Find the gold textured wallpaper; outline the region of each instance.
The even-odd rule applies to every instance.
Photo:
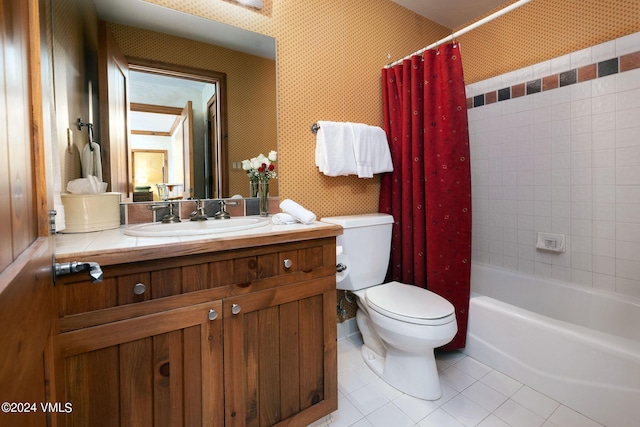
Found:
[[[462,47],[463,63],[466,83],[469,84],[573,52],[640,31],[640,0],[533,0],[532,1],[458,38]],[[505,6],[514,2],[510,0]]]
[[[145,0],[153,3],[275,37],[277,42],[278,104],[278,143],[282,161],[280,165],[280,197],[293,199],[322,216],[377,211],[380,179],[359,179],[355,177],[328,178],[320,174],[314,164],[314,137],[309,130],[311,124],[318,120],[350,121],[382,125],[380,70],[383,66],[439,39],[453,32],[386,0],[363,1],[355,0],[333,0],[311,1],[273,0],[264,2],[265,6],[260,12],[222,0]],[[533,0],[522,7],[458,38],[462,45],[466,82],[471,83],[619,37],[640,30],[640,0]]]

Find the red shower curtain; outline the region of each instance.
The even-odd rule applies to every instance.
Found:
[[[443,44],[435,50],[424,51],[424,57],[415,56],[394,67],[382,70],[382,80],[385,128],[390,145],[395,172],[382,176],[380,198],[380,212],[391,214],[395,220],[393,231],[391,259],[388,278],[426,288],[444,297],[454,305],[458,324],[458,333],[450,344],[442,347],[449,350],[463,348],[465,344],[468,312],[471,256],[471,190],[469,156],[469,141],[465,90],[459,44]]]

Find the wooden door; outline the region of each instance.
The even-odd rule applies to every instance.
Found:
[[[226,426],[238,426],[307,425],[338,408],[337,399],[335,301],[335,281],[332,276],[301,283],[224,299],[224,367],[227,392],[225,396],[225,412]]]
[[[44,426],[47,415],[38,404],[55,398],[49,388],[51,368],[52,285],[51,264],[53,248],[46,224],[50,184],[46,182],[44,166],[45,135],[50,136],[43,124],[43,97],[47,97],[43,88],[43,78],[48,89],[48,77],[41,72],[48,67],[47,58],[40,57],[41,41],[46,52],[46,42],[40,39],[40,17],[38,0],[1,0],[0,5],[0,123],[0,200],[0,323],[0,402],[9,402],[0,413],[0,426]],[[35,404],[26,406],[27,401]]]
[[[193,140],[193,118],[192,101],[187,101],[187,102],[181,113],[180,120],[180,124],[179,128],[181,133],[181,139],[183,146],[183,151],[184,191],[189,197],[193,197],[194,193],[194,161],[193,157],[194,153]]]
[[[218,300],[82,329],[60,334],[57,341],[57,351],[61,359],[60,363],[64,386],[64,400],[68,402],[83,402],[68,413],[58,415],[59,426],[98,427],[134,426],[138,427],[223,426],[222,316],[209,320],[210,309],[222,314],[222,302]]]
[[[208,173],[207,181],[209,189],[207,195],[211,198],[219,198],[223,197],[222,187],[224,180],[222,177],[220,165],[220,157],[221,149],[220,145],[217,110],[218,109],[217,100],[217,94],[214,94],[207,103],[207,133],[210,153],[208,161],[209,167],[205,169]]]
[[[113,39],[106,22],[100,20],[98,24],[99,48],[98,64],[99,70],[99,87],[101,131],[100,141],[101,145],[103,166],[103,180],[108,183],[108,191],[121,192],[124,198],[130,197],[129,177],[131,176],[128,157],[129,111],[129,73],[128,62]]]

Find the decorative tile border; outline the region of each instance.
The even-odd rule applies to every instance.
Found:
[[[467,108],[470,109],[498,102],[570,85],[635,69],[640,68],[640,51],[573,69],[563,72],[532,80],[525,83],[520,83],[507,87],[471,97],[467,98]]]

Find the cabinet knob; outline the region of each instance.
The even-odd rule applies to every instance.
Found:
[[[290,259],[285,259],[283,262],[285,268],[287,268],[287,269],[292,267],[293,261]]]
[[[138,295],[142,295],[146,290],[146,286],[142,283],[136,283],[138,284],[134,285],[133,290],[134,294]]]
[[[212,321],[218,318],[218,313],[216,310],[212,309],[210,309],[208,313],[208,318],[211,322]]]
[[[232,314],[236,315],[240,313],[241,309],[240,305],[236,304],[232,304],[232,306],[231,310]]]

